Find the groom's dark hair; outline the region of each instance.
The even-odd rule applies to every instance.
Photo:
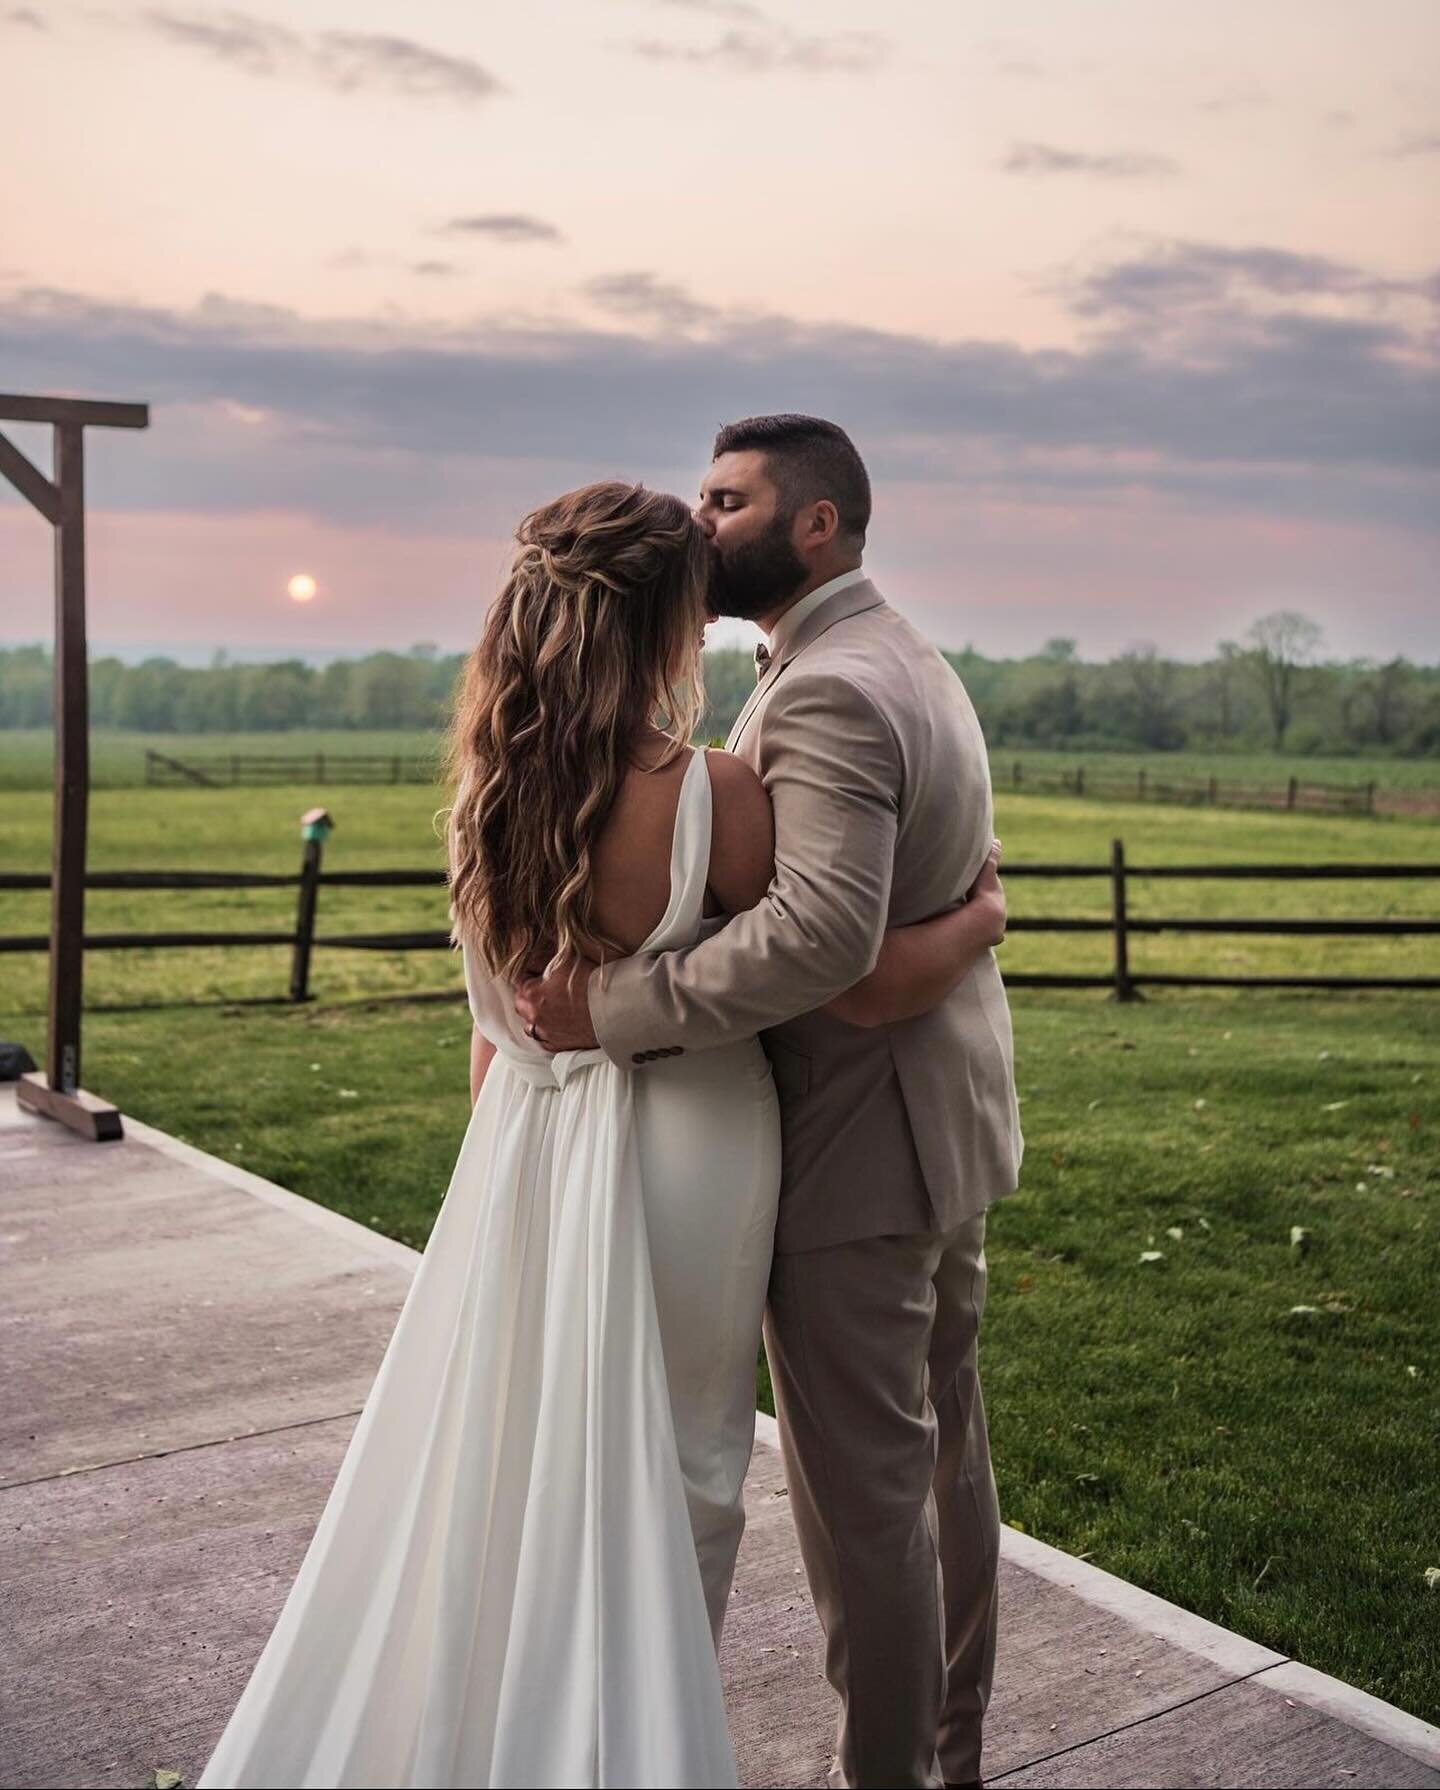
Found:
[[[830,421],[805,415],[784,413],[747,418],[721,427],[714,440],[712,459],[729,452],[759,450],[766,456],[766,470],[777,489],[783,511],[792,515],[803,505],[825,499],[835,504],[842,529],[859,545],[863,545],[871,514],[871,489],[864,463],[846,431]]]

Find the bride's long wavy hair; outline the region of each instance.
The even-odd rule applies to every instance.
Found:
[[[595,930],[591,881],[592,853],[647,725],[659,725],[672,739],[662,764],[679,755],[699,723],[704,701],[700,659],[710,564],[709,543],[683,500],[639,486],[607,481],[572,492],[530,513],[516,530],[517,552],[464,673],[450,731],[448,765],[455,798],[446,821],[453,942],[469,942],[491,974],[515,977],[545,960],[547,971],[586,956],[601,962],[619,948]]]

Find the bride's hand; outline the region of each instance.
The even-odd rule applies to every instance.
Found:
[[[967,894],[966,908],[973,912],[977,920],[985,922],[984,942],[992,948],[1003,943],[1006,934],[1007,906],[999,869],[1002,847],[999,839],[994,839],[982,869]]]

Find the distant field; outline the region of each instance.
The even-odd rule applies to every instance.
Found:
[[[1222,783],[1283,787],[1292,775],[1302,782],[1362,786],[1374,781],[1379,788],[1440,791],[1440,757],[1409,759],[1382,757],[1328,757],[1252,752],[1066,752],[1017,747],[995,747],[991,754],[993,776],[998,787],[1009,784],[1012,766],[1018,761],[1026,770],[1071,771],[1081,765],[1099,777],[1133,777],[1141,768],[1156,779],[1201,780],[1214,776]]]
[[[294,872],[300,857],[299,816],[322,800],[337,821],[324,861],[330,869],[442,867],[438,792],[419,786],[326,789],[306,785],[291,789],[101,789],[92,802],[90,862],[95,869],[198,869]],[[1237,862],[1440,862],[1440,832],[1427,821],[1305,817],[1006,795],[997,798],[996,822],[1008,862],[1103,863],[1115,835],[1124,838],[1132,866]],[[1440,938],[1303,939],[1163,936],[1132,941],[1132,969],[1237,974],[1440,975]],[[1131,913],[1138,917],[1434,917],[1440,913],[1440,882],[1134,882]],[[289,969],[283,947],[94,952],[87,967],[87,999],[101,1005],[268,998],[283,994]],[[91,931],[286,928],[294,918],[293,890],[94,893],[87,904]],[[319,949],[311,982],[321,999],[431,991],[456,987],[458,966],[447,952],[366,953]],[[442,890],[322,890],[318,933],[438,928],[446,924]],[[1105,973],[1111,962],[1106,936],[1014,933],[1002,949],[1006,971]],[[42,790],[0,792],[0,864],[21,870],[48,868],[51,800]],[[1015,876],[1007,886],[1013,916],[1090,916],[1109,912],[1105,881],[1051,881]],[[0,955],[0,1006],[36,1011],[44,1005],[45,958]],[[47,923],[44,894],[0,894],[0,934],[42,933]]]
[[[97,729],[92,735],[92,782],[96,789],[132,787],[145,784],[145,752],[147,747],[183,760],[187,753],[209,758],[228,753],[293,755],[304,754],[396,754],[413,758],[433,751],[438,759],[441,743],[440,735],[410,730],[301,730],[277,733],[154,734]],[[48,788],[52,773],[53,739],[48,730],[0,730],[0,790]]]
[[[1303,781],[1362,786],[1373,780],[1383,790],[1433,792],[1440,800],[1440,758],[1316,757],[1262,753],[1217,753],[1057,752],[1024,747],[994,749],[991,762],[997,787],[1007,787],[1016,761],[1032,772],[1072,771],[1080,764],[1099,778],[1132,777],[1143,767],[1152,777],[1189,780],[1216,776],[1223,782],[1283,787],[1292,775]],[[182,760],[188,753],[209,758],[224,754],[398,754],[410,758],[440,751],[440,735],[404,730],[298,730],[280,733],[157,735],[97,730],[92,738],[92,776],[97,789],[143,785],[146,746]],[[0,730],[0,789],[47,788],[51,777],[52,739],[47,730]]]

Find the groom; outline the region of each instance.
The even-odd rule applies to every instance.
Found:
[[[934,1011],[888,1027],[862,1030],[817,1010],[872,969],[885,930],[957,904],[977,877],[991,844],[992,810],[985,743],[965,690],[938,653],[881,596],[860,565],[871,508],[868,474],[846,433],[823,419],[784,415],[748,419],[720,430],[697,514],[716,551],[715,609],[759,623],[758,681],[727,742],[761,773],[775,809],[777,870],[766,900],[688,950],[616,962],[600,974],[525,984],[516,1005],[552,1050],[600,1045],[624,1067],[760,1031],[773,1068],[783,1125],[783,1184],[765,1333],[794,1517],[826,1645],[826,1672],[842,1703],[834,1783],[871,1788],[975,1783],[993,1664],[999,1521],[977,1367],[977,1335],[985,1293],[985,1208],[1016,1186],[1021,1150],[1009,1009],[992,953]]]

